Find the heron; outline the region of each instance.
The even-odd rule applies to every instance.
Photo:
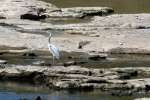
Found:
[[[48,46],[49,50],[52,54],[53,58],[53,63],[54,65],[54,61],[55,59],[59,60],[60,58],[60,51],[59,50],[55,45],[51,44],[51,40],[52,34],[50,32],[48,40]]]

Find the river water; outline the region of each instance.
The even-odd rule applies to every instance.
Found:
[[[117,13],[150,13],[150,0],[44,0],[42,1],[50,2],[54,4],[59,7],[77,7],[82,6],[80,7],[85,6],[101,6],[112,7],[115,11]]]
[[[58,7],[66,8],[67,7],[96,7],[94,6],[101,7],[112,7],[114,9],[115,13],[123,14],[138,13],[150,13],[150,0],[42,0],[48,2],[49,2],[57,6]],[[67,24],[74,23],[87,22],[91,20],[89,19],[77,19],[72,18],[68,19],[54,19],[56,20],[48,19],[45,21],[50,22],[53,24]]]
[[[59,91],[53,90],[48,90],[41,87],[29,86],[31,85],[23,84],[19,84],[6,82],[4,83],[0,83],[0,100],[34,100],[39,96],[40,96],[42,100],[93,100],[91,99],[96,100],[134,100],[132,99],[136,97],[119,97],[108,95],[110,94],[103,93],[97,90],[91,92],[75,91],[69,91],[63,90]]]

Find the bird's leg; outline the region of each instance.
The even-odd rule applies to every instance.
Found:
[[[55,62],[54,63],[55,57],[53,55],[53,59],[52,64],[53,66]]]

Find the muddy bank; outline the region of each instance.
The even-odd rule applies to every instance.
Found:
[[[102,91],[108,91],[110,94],[122,96],[123,95],[129,95],[144,94],[148,94],[150,90],[150,85],[149,83],[150,79],[148,78],[150,69],[148,68],[143,67],[135,68],[120,68],[100,69],[85,68],[78,66],[71,66],[67,67],[61,66],[43,67],[39,66],[23,66],[19,65],[21,66],[12,66],[0,69],[0,80],[3,81],[13,81],[17,82],[30,83],[36,85],[41,85],[50,89],[73,89],[89,91],[93,91],[94,89],[98,89]]]

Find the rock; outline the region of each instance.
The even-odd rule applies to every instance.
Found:
[[[131,75],[127,73],[120,75],[119,79],[131,79]]]
[[[92,55],[91,55],[87,58],[90,60],[95,60],[96,61],[106,59],[108,57],[105,55],[101,55],[97,54],[99,55],[94,54]]]
[[[145,91],[150,91],[150,85],[145,85]]]
[[[5,60],[0,60],[0,64],[7,64],[7,61]]]
[[[51,66],[51,63],[47,63],[44,61],[37,61],[33,62],[33,65],[40,66]]]
[[[125,70],[123,71],[118,71],[116,72],[120,73],[120,79],[129,79],[135,77],[139,76],[138,75],[138,72],[134,70]]]
[[[32,65],[27,66],[13,65],[13,66],[1,69],[0,70],[0,81],[5,81],[22,82],[29,83],[34,85],[45,86],[51,89],[66,89],[83,90],[87,91],[90,90],[99,89],[106,92],[113,94],[111,95],[123,96],[132,95],[141,93],[145,93],[145,94],[149,93],[149,87],[150,78],[144,78],[140,79],[134,78],[123,80],[118,78],[119,75],[123,73],[128,73],[129,70],[134,71],[141,71],[140,73],[142,74],[150,72],[150,68],[149,67],[131,68],[115,68],[103,69],[85,68],[78,66],[70,66],[66,67],[62,66],[50,66],[52,67],[44,66],[46,67],[40,66],[30,66]]]
[[[149,50],[137,48],[126,48],[116,47],[118,48],[113,48],[108,51],[109,53],[114,54],[149,54]]]
[[[50,13],[49,17],[50,16],[51,17],[72,17],[83,18],[87,16],[98,16],[107,15],[112,13],[115,11],[111,8],[107,7],[74,7],[70,8],[61,8],[61,10],[59,11],[54,12]]]
[[[42,100],[40,96],[39,96],[34,100]]]
[[[65,62],[64,65],[65,67],[73,65],[76,65],[78,63],[75,61],[68,61],[70,62]]]
[[[27,100],[29,99],[23,98],[18,99],[21,100]]]
[[[6,17],[2,16],[0,16],[0,19],[6,19]]]
[[[137,98],[133,100],[150,100],[150,98],[143,97],[145,98]]]
[[[36,57],[37,55],[35,53],[31,52],[27,52],[23,54],[23,56],[28,57]]]
[[[4,27],[0,25],[0,30],[4,31],[0,33],[0,45],[4,45],[8,46],[19,47],[33,48],[36,50],[47,50],[47,38],[46,40],[44,34],[48,34],[48,31],[52,30],[67,31],[71,30],[74,33],[81,33],[81,35],[75,35],[77,36],[69,35],[69,39],[67,34],[62,37],[55,37],[55,39],[53,39],[53,43],[58,45],[59,46],[61,51],[71,52],[69,51],[78,52],[82,52],[87,53],[90,51],[102,52],[109,53],[135,54],[150,54],[150,48],[146,45],[150,45],[149,38],[148,40],[149,33],[149,29],[144,29],[144,33],[143,33],[143,30],[137,29],[136,30],[135,26],[144,26],[149,27],[149,23],[150,23],[148,19],[150,15],[150,14],[113,14],[113,15],[102,17],[94,16],[91,20],[86,23],[80,23],[55,25],[47,22],[43,23],[37,21],[25,20],[14,19],[0,20],[0,23],[5,23]],[[83,46],[83,49],[76,49],[79,47],[79,43],[83,40],[84,41],[89,41],[91,42],[87,45]],[[131,25],[131,28],[127,26],[121,26],[125,23],[127,23],[126,20],[127,18],[129,24],[135,23],[135,25]],[[90,37],[90,35],[95,33],[100,35],[100,37]],[[137,20],[135,16],[139,16],[142,20]],[[108,29],[110,30],[105,30],[106,27],[110,28]],[[33,34],[28,34],[28,33],[32,33]],[[17,38],[17,37],[21,37],[22,38]],[[7,40],[11,40],[12,41],[7,41]],[[123,42],[123,46],[122,43],[119,42]],[[6,32],[3,34],[1,33]],[[144,34],[146,35],[140,35]],[[9,33],[9,38],[8,36]],[[128,37],[130,38],[125,38]],[[131,41],[134,40],[136,41]]]
[[[29,13],[23,14],[20,16],[20,19],[25,19],[38,21],[39,20],[46,19],[48,17],[44,14],[46,11],[47,10],[43,8],[40,8],[36,9],[36,10],[31,12],[31,10]]]
[[[78,49],[81,49],[86,45],[90,43],[90,41],[80,41],[78,47]]]
[[[55,10],[60,9],[53,5],[52,4],[37,0],[17,0],[17,2],[14,0],[10,0],[6,2],[2,1],[0,1],[0,4],[4,6],[1,6],[0,9],[0,15],[2,15],[6,17],[7,18],[19,18],[21,15],[26,14],[30,12],[35,12],[39,9],[44,8],[42,9],[46,9],[46,12],[44,13],[48,13]],[[39,11],[41,11],[40,9]]]
[[[45,15],[40,15],[28,14],[23,14],[23,16],[22,14],[20,18],[23,19],[33,20],[37,21],[42,19],[46,19],[47,16]]]
[[[134,28],[139,29],[149,29],[150,27],[144,26],[140,26],[140,25]]]
[[[133,92],[129,90],[130,91],[124,91],[118,90],[114,91],[116,90],[112,91],[111,90],[111,95],[116,96],[130,96],[134,93]]]
[[[94,86],[92,84],[84,83],[85,84],[81,84],[79,88],[79,90],[86,91],[93,91],[94,90]]]
[[[60,82],[56,82],[55,85],[58,89],[75,89],[79,88],[79,86],[77,82],[73,81],[58,81]]]

